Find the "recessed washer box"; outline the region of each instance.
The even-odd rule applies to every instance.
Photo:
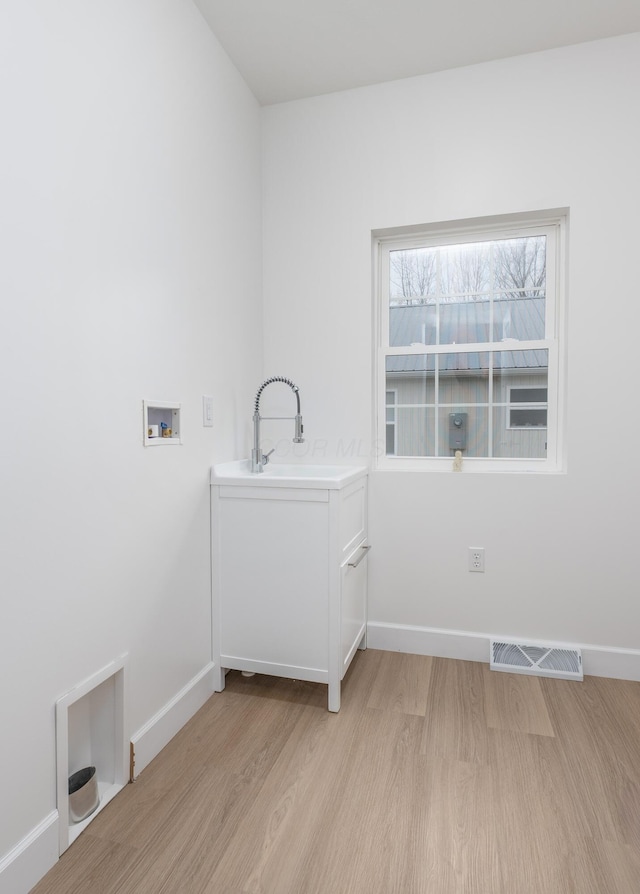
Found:
[[[143,440],[144,446],[162,446],[181,444],[180,413],[181,405],[177,403],[161,401],[151,401],[143,400]]]

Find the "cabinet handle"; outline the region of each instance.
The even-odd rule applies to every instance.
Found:
[[[357,567],[364,558],[369,550],[371,549],[371,545],[361,546],[361,553],[357,559],[353,562],[348,562],[348,567],[353,567],[353,568]]]

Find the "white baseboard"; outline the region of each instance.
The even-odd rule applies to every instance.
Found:
[[[421,627],[374,622],[369,622],[367,626],[367,644],[368,648],[489,663],[491,634],[482,634],[464,631]],[[508,635],[509,640],[556,647],[568,647],[580,649],[582,653],[583,668],[585,675],[640,681],[640,650],[635,650],[587,644],[559,642],[547,640],[543,642],[527,637]],[[501,637],[506,634],[502,633],[496,634]]]
[[[135,758],[135,766],[134,775],[137,776],[166,745],[204,704],[214,692],[214,677],[215,663],[210,663],[191,680],[159,711],[131,737]]]
[[[0,859],[0,894],[27,894],[37,883],[58,861],[58,811],[53,811],[6,855]]]

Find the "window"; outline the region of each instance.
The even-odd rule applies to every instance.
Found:
[[[565,215],[519,216],[416,231],[394,231],[374,234],[374,249],[377,255],[377,443],[386,445],[377,463],[380,468],[450,468],[456,450],[461,449],[467,469],[560,469],[560,436],[562,281]]]

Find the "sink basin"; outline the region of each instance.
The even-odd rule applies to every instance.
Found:
[[[308,488],[339,489],[367,474],[367,468],[362,466],[309,465],[305,464],[285,464],[271,463],[267,465],[262,473],[251,473],[249,459],[212,465],[210,482],[216,485],[234,485],[268,487],[299,487]]]

